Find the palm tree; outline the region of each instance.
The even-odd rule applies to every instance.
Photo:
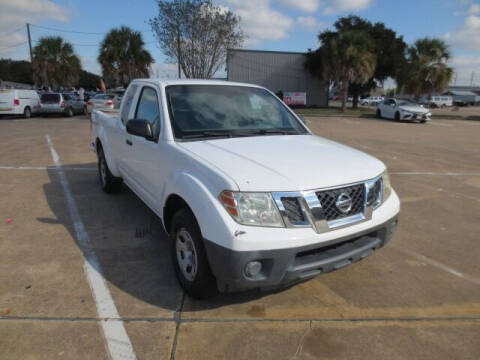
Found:
[[[61,86],[70,87],[75,85],[78,81],[81,68],[81,63],[79,58],[74,52],[72,45],[58,36],[46,37],[40,38],[37,44],[33,49],[33,59],[32,64],[34,72],[34,80],[37,85],[55,88]]]
[[[322,60],[323,72],[323,78],[342,84],[342,113],[346,108],[346,103],[348,95],[349,85],[351,83],[363,85],[372,77],[375,71],[377,62],[376,56],[373,52],[373,40],[367,33],[360,31],[352,31],[348,30],[339,32],[325,32],[319,35],[322,42],[320,50]]]
[[[153,63],[153,59],[149,52],[144,49],[144,42],[141,33],[133,30],[123,25],[122,27],[113,29],[107,34],[101,44],[98,60],[102,67],[103,76],[110,85],[119,85],[127,86],[133,78],[144,77],[148,77],[150,65]]]
[[[409,94],[414,94],[417,98],[424,94],[431,94],[437,92],[442,92],[451,80],[453,73],[453,69],[447,65],[451,56],[448,45],[443,40],[432,38],[424,38],[416,41],[413,46],[410,46],[407,51],[407,62],[406,66],[401,73],[398,80],[400,89]]]

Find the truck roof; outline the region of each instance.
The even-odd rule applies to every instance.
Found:
[[[132,82],[146,82],[162,86],[175,85],[212,85],[235,86],[241,86],[260,87],[260,86],[253,84],[244,83],[228,81],[224,80],[217,80],[195,79],[185,79],[167,80],[161,79],[144,78],[140,79],[136,79]]]

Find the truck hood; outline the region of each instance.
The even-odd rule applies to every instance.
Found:
[[[261,136],[188,142],[178,143],[181,147],[195,154],[220,169],[237,183],[241,191],[291,191],[308,190],[341,185],[370,179],[382,173],[385,169],[385,165],[374,157],[344,145],[313,135],[281,135],[279,136]]]
[[[417,106],[399,106],[400,109],[408,112],[424,114],[429,112],[429,109]]]

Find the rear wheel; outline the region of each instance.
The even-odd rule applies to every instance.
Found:
[[[25,107],[23,116],[25,117],[23,118],[30,118],[31,116],[31,111],[29,107],[27,107],[29,106]]]
[[[401,113],[397,112],[395,114],[394,120],[395,118],[395,121],[400,121],[401,119],[400,118],[400,114]]]
[[[381,110],[379,109],[377,109],[376,113],[376,117],[380,119],[382,118],[381,114]]]
[[[66,111],[66,115],[69,117],[72,117],[74,114],[73,110],[70,106]]]
[[[217,293],[216,281],[211,271],[203,243],[203,239],[197,222],[192,212],[188,209],[182,208],[175,213],[171,223],[170,234],[172,258],[174,265],[176,274],[180,284],[187,294],[194,298],[205,298],[213,296]]]
[[[98,167],[100,183],[103,191],[110,194],[114,193],[118,193],[121,189],[122,182],[121,178],[113,176],[108,167],[103,150],[101,147],[98,151]]]

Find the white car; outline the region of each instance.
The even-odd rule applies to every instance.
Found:
[[[94,96],[87,101],[86,106],[87,115],[90,115],[93,111],[94,109],[107,110],[113,110],[115,107],[115,101],[116,95],[114,94],[107,94],[101,93]]]
[[[382,102],[383,102],[384,98],[380,96],[370,96],[370,97],[362,99],[359,100],[360,105],[369,106],[375,106]]]
[[[432,96],[430,97],[425,99],[424,101],[429,107],[436,108],[450,107],[453,106],[453,98],[450,96]]]
[[[97,154],[100,184],[106,193],[118,192],[123,182],[147,204],[160,218],[171,243],[172,257],[178,280],[187,293],[194,297],[206,297],[217,291],[228,291],[285,286],[344,267],[367,257],[390,241],[397,224],[400,202],[390,183],[385,165],[379,160],[360,151],[314,135],[296,115],[271,92],[259,86],[222,81],[141,79],[132,81],[125,93],[119,113],[94,111],[92,117],[91,149]]]
[[[382,118],[393,119],[397,121],[416,121],[424,123],[431,119],[431,111],[416,103],[408,100],[391,99],[387,99],[378,105],[376,114],[378,118]]]
[[[25,118],[30,118],[32,114],[40,112],[40,99],[38,94],[35,90],[17,89],[0,89],[0,115],[21,115]]]

